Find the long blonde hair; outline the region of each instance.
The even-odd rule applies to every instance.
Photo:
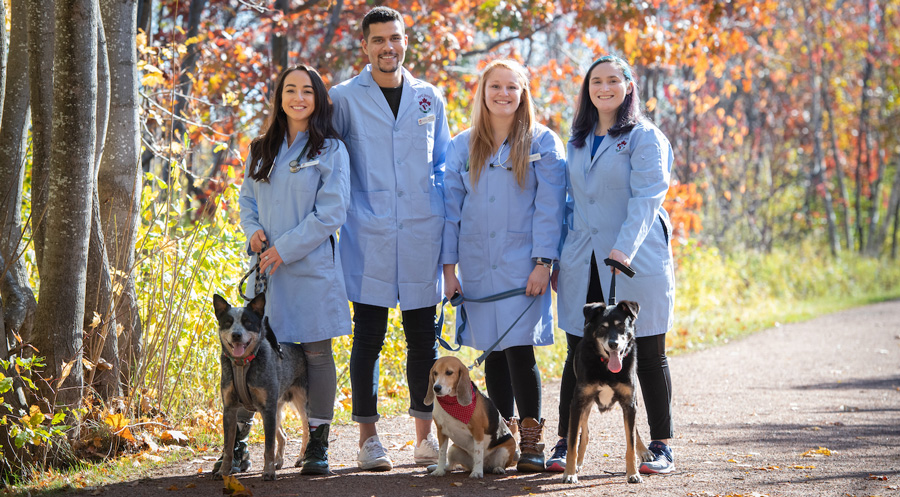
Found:
[[[475,96],[475,104],[472,115],[473,124],[469,141],[469,168],[472,186],[476,185],[486,162],[500,144],[495,144],[490,115],[485,102],[485,81],[494,69],[503,68],[512,71],[516,76],[521,88],[520,104],[514,116],[514,120],[507,139],[510,147],[509,162],[520,188],[525,188],[531,146],[534,115],[528,76],[523,66],[516,61],[504,59],[491,61],[481,73]]]

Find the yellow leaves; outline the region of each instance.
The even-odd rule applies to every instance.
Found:
[[[810,469],[814,469],[817,467],[814,465],[793,465],[789,467],[792,469],[801,470]]]
[[[137,443],[135,439],[128,427],[130,420],[120,413],[116,413],[114,414],[109,414],[104,418],[104,422],[109,425],[113,432],[120,437],[131,442]]]
[[[184,445],[189,442],[189,437],[185,435],[182,431],[174,430],[166,430],[159,437],[161,442],[168,444],[173,444]]]
[[[61,386],[65,380],[71,373],[73,367],[79,359],[77,357],[64,364],[62,370],[60,377],[57,381],[56,387],[58,388]]]
[[[166,82],[165,76],[162,70],[151,64],[147,63],[139,63],[139,68],[144,74],[141,82],[142,86],[149,87],[153,87],[158,86]]]
[[[829,449],[821,446],[816,449],[811,449],[801,454],[801,457],[812,457],[827,456],[831,456],[836,453],[836,452]]]
[[[624,38],[624,53],[626,57],[630,57],[634,50],[637,45],[637,41],[639,33],[636,29],[628,29],[627,23],[625,27]]]
[[[247,489],[241,484],[237,478],[231,475],[223,476],[223,485],[224,483],[223,493],[230,495],[233,497],[252,497],[252,492]]]
[[[654,111],[656,107],[658,102],[656,98],[654,97],[649,99],[646,103],[646,105],[648,112],[652,112]]]
[[[39,407],[35,405],[30,406],[30,410],[29,414],[21,418],[21,423],[25,426],[27,426],[33,429],[37,428],[45,419],[45,415],[41,412]]]

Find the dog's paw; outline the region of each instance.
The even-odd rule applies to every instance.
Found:
[[[433,476],[438,476],[436,477],[444,476],[446,473],[446,468],[442,468],[436,465],[435,465],[433,470],[431,470],[430,475]],[[429,466],[430,470],[431,466]]]
[[[506,474],[506,472],[505,468],[501,467],[494,467],[492,471],[493,474],[502,475]]]
[[[469,478],[475,478],[480,479],[484,477],[483,471],[480,471],[474,470],[470,473]]]
[[[627,478],[628,483],[643,483],[643,478],[638,474],[631,474],[633,475],[628,475]]]
[[[574,474],[564,474],[564,478],[563,479],[564,483],[574,484],[578,484],[578,479],[576,474],[572,473]]]
[[[655,460],[656,456],[653,452],[648,449],[646,449],[640,454],[640,458],[641,462],[649,462]]]
[[[220,470],[212,474],[212,478],[215,480],[223,480],[223,476]]]
[[[264,481],[273,481],[277,480],[277,478],[276,474],[273,470],[272,472],[264,472],[262,476]]]
[[[275,469],[278,470],[282,469],[283,465],[283,460],[281,461],[277,461],[275,464]]]

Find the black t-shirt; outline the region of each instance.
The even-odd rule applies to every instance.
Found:
[[[395,88],[390,88],[380,87],[396,119],[398,114],[400,102],[401,102],[402,89],[402,85]]]

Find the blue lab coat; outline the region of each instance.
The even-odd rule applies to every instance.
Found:
[[[476,185],[472,185],[467,165],[469,153],[470,129],[454,137],[449,148],[444,186],[446,219],[443,233],[442,264],[456,264],[464,296],[479,298],[526,286],[528,278],[535,267],[534,258],[557,259],[565,204],[565,158],[562,143],[556,134],[544,126],[534,125],[530,158],[539,157],[530,162],[525,187],[520,187],[513,172],[503,168],[485,166]],[[489,348],[526,308],[533,298],[522,295],[491,303],[464,303],[470,320],[465,331],[458,339],[459,343],[481,350]],[[523,345],[549,345],[553,343],[552,291],[548,288],[545,294],[534,298],[538,299],[498,346],[497,350]],[[499,161],[507,161],[509,148],[500,153]],[[457,332],[462,321],[457,317]]]
[[[393,114],[381,90],[372,77],[371,66],[367,66],[360,74],[332,88],[329,93],[335,108],[334,124],[349,149],[351,197],[347,220],[341,231],[340,250],[342,255],[347,292],[351,301],[390,308],[399,304],[402,311],[436,305],[441,298],[441,275],[439,260],[444,215],[442,189],[445,150],[449,139],[449,129],[446,121],[443,97],[434,86],[414,78],[403,68],[403,88],[397,119]]]
[[[583,337],[584,316],[583,311],[589,283],[591,254],[596,255],[601,284],[605,298],[609,298],[610,271],[603,261],[614,247],[629,256],[636,275],[632,280],[620,273],[616,278],[616,299],[636,301],[640,306],[636,327],[637,336],[649,336],[664,333],[672,326],[675,290],[672,253],[670,244],[671,224],[668,214],[662,206],[669,186],[673,157],[672,147],[660,130],[649,122],[641,122],[630,131],[615,138],[606,136],[591,161],[591,136],[580,150],[569,143],[567,149],[567,180],[568,200],[563,248],[561,252],[558,291],[559,326],[568,333]]]
[[[254,158],[248,157],[240,198],[241,225],[248,239],[259,229],[264,230],[270,246],[274,245],[284,262],[269,276],[265,312],[279,342],[313,342],[349,334],[351,330],[350,314],[344,282],[340,255],[334,245],[337,241],[336,231],[344,223],[349,202],[349,161],[346,149],[340,140],[328,139],[319,156],[311,161],[304,155],[299,161],[304,167],[292,174],[288,163],[299,156],[308,139],[308,133],[300,132],[290,147],[284,139],[267,183],[256,181],[249,177],[250,168],[257,166]],[[247,295],[253,295],[254,281],[252,276],[247,283]]]

